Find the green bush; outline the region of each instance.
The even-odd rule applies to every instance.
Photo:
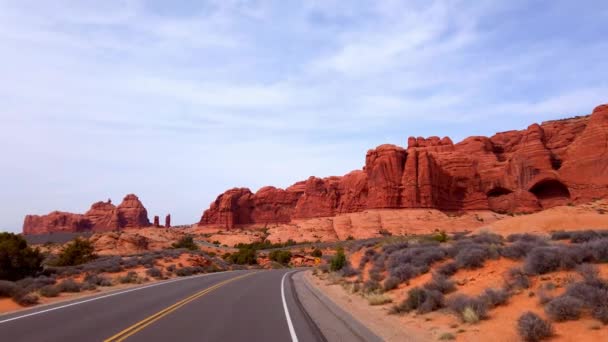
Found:
[[[255,250],[247,248],[239,249],[239,251],[229,255],[226,260],[234,264],[243,265],[253,265],[257,263],[256,252]]]
[[[343,247],[339,247],[336,254],[331,260],[330,267],[331,271],[337,271],[342,269],[346,264],[346,258]]]
[[[59,288],[57,286],[53,285],[47,285],[40,289],[39,292],[43,297],[57,297],[61,292]]]
[[[321,250],[317,248],[316,248],[312,251],[311,255],[314,257],[318,257],[318,258],[322,257],[323,254]]]
[[[172,244],[172,248],[178,249],[182,248],[190,250],[198,250],[199,248],[194,241],[193,237],[189,235],[183,237],[178,241],[177,242]]]
[[[34,275],[41,270],[41,265],[43,257],[39,251],[28,246],[26,240],[20,236],[12,233],[0,233],[0,280],[8,280],[13,281]]]
[[[57,266],[73,266],[83,264],[95,259],[94,248],[90,241],[78,238],[72,242],[65,246],[58,256],[58,258],[54,264]]]
[[[233,247],[240,249],[264,250],[267,249],[282,248],[291,246],[296,245],[295,241],[290,238],[287,242],[283,243],[272,243],[267,240],[260,242],[256,242],[248,244],[242,243],[237,244]]]
[[[286,265],[290,262],[292,255],[290,251],[278,250],[274,250],[276,251],[272,251],[269,255],[270,260],[275,261],[281,264]]]

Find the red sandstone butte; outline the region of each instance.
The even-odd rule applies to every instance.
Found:
[[[293,219],[320,217],[380,208],[435,208],[441,210],[491,210],[507,213],[532,212],[559,205],[584,202],[608,196],[608,104],[596,107],[591,115],[530,125],[526,130],[502,132],[491,137],[475,136],[454,144],[450,138],[429,137],[409,137],[407,149],[393,145],[382,145],[367,152],[364,168],[340,177],[317,178],[313,177],[295,184],[284,190],[265,186],[254,194],[248,188],[233,188],[220,195],[203,214],[199,224],[230,228],[239,225],[289,222]]]
[[[130,194],[125,197],[120,205],[114,206],[109,199],[107,202],[100,201],[93,204],[89,210],[84,214],[75,214],[55,211],[47,215],[27,215],[24,220],[23,233],[27,235],[52,233],[55,232],[64,232],[109,231],[127,228],[140,228],[150,226],[146,209],[136,195]]]

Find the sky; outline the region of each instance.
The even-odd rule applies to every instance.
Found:
[[[479,0],[463,1],[330,0],[84,1],[0,0],[0,230],[20,232],[25,214],[45,214],[54,210],[85,213],[93,202],[110,198],[118,204],[127,193],[137,193],[151,216],[171,213],[174,224],[194,224],[217,195],[232,187],[248,187],[255,191],[266,184],[283,188],[311,176],[341,175],[363,166],[366,150],[385,143],[406,146],[408,136],[449,136],[457,142],[470,135],[489,135],[505,130],[524,129],[532,123],[590,113],[595,106],[608,101],[608,1]]]

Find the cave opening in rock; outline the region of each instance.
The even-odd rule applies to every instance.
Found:
[[[531,188],[530,187],[530,192],[534,194],[541,201],[545,200],[564,199],[570,199],[570,193],[566,185],[559,181],[554,179],[542,181],[536,184]]]
[[[486,193],[487,197],[498,197],[512,193],[512,191],[508,189],[501,187],[495,187]]]

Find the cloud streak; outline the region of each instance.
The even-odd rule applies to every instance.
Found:
[[[44,3],[29,0],[0,2],[0,96],[3,100],[0,117],[4,130],[0,143],[9,147],[0,159],[3,176],[0,181],[0,229],[19,230],[25,213],[45,213],[54,209],[84,211],[91,202],[110,197],[117,200],[130,191],[139,194],[152,215],[171,212],[176,223],[193,223],[218,193],[232,186],[258,187],[269,184],[283,187],[311,175],[339,175],[362,166],[366,149],[384,143],[404,144],[408,136],[448,135],[457,141],[467,136],[523,128],[533,122],[591,112],[593,106],[606,101],[608,68],[606,36],[607,4],[598,0],[585,7],[559,0],[539,8],[527,1],[308,1],[304,2],[223,0],[171,3],[149,0],[90,2],[64,0]]]

